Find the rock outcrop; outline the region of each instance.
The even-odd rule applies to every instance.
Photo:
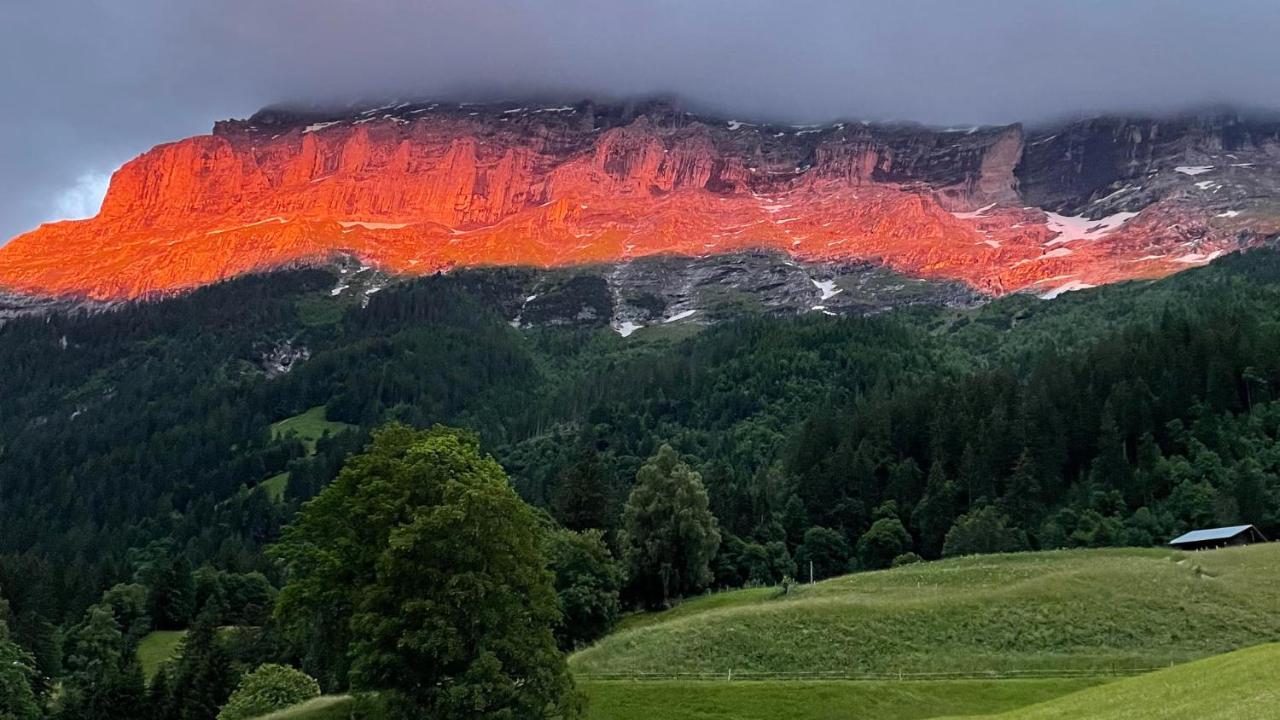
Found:
[[[1280,185],[1280,125],[1226,118],[1169,121],[1093,120],[1031,133],[1020,126],[942,130],[854,123],[798,127],[706,119],[657,102],[614,106],[526,107],[405,103],[348,113],[267,109],[247,120],[219,122],[212,134],[158,146],[118,170],[97,218],[45,225],[0,247],[0,290],[21,294],[117,300],[169,293],[249,272],[352,256],[389,274],[427,274],[460,266],[515,265],[546,267],[615,262],[656,255],[699,257],[762,249],[782,252],[807,263],[877,262],[908,275],[961,281],[986,294],[1025,290],[1047,294],[1128,278],[1158,277],[1257,242],[1280,231],[1274,192]]]

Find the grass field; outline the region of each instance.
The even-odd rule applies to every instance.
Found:
[[[833,720],[837,718],[1019,720],[1217,720],[1280,717],[1280,644],[1255,645],[1280,639],[1280,545],[1261,545],[1188,554],[1161,550],[1081,550],[966,558],[841,577],[783,595],[769,588],[715,594],[691,600],[668,612],[631,615],[609,636],[569,661],[588,700],[590,720]],[[350,716],[352,700],[331,696],[269,717],[273,720],[335,720]],[[904,680],[801,679],[804,672],[903,673]],[[930,673],[984,674],[988,670],[991,678],[928,679]],[[1104,673],[1124,668],[1151,672],[1117,679]],[[1015,678],[1028,670],[1063,677]],[[671,678],[676,673],[721,679]],[[765,679],[742,679],[752,673],[776,676]],[[635,679],[602,679],[612,673]]]
[[[350,716],[353,701],[351,697],[346,695],[332,695],[319,697],[304,703],[260,717],[254,720],[344,720]]]
[[[265,490],[268,496],[273,500],[279,501],[283,498],[290,476],[289,472],[281,472],[266,479],[260,484]]]
[[[588,698],[587,720],[772,720],[779,717],[794,720],[844,720],[864,717],[879,720],[921,720],[951,713],[989,714],[1038,703],[1098,685],[1099,679],[1052,679],[1048,680],[981,681],[863,682],[647,682],[613,681],[579,683]],[[353,701],[349,696],[326,696],[264,717],[259,720],[335,720],[349,717]]]
[[[292,433],[301,441],[309,455],[315,452],[316,441],[323,437],[326,432],[334,434],[354,426],[345,423],[327,420],[325,406],[316,406],[302,413],[271,424],[272,438],[278,438]],[[289,472],[282,472],[265,479],[260,483],[265,489],[269,497],[277,501],[283,498],[289,479]]]
[[[1280,643],[1253,647],[1130,678],[1106,682],[1084,679],[969,681],[841,682],[642,682],[626,681],[586,682],[581,684],[589,699],[588,720],[839,720],[871,718],[878,720],[1082,720],[1236,720],[1280,717]],[[327,696],[264,717],[259,720],[338,720],[349,716],[353,702],[348,696]]]
[[[1076,720],[1083,717],[1092,720],[1235,720],[1273,718],[1280,716],[1280,646],[1271,643],[1088,689],[1049,701],[997,715],[986,716],[986,720]]]
[[[272,437],[278,437],[294,433],[307,449],[309,453],[314,451],[316,441],[327,432],[333,434],[353,426],[339,422],[327,420],[324,406],[316,406],[304,412],[277,422],[271,425]]]
[[[1050,679],[1046,680],[875,682],[843,681],[821,682],[765,681],[732,682],[612,681],[580,683],[589,700],[587,717],[593,720],[772,720],[779,717],[791,720],[848,720],[852,718],[874,718],[878,720],[914,720],[955,713],[968,714],[996,713],[1040,702],[1096,685],[1100,680],[1080,679]]]
[[[180,642],[186,636],[186,631],[152,631],[139,642],[137,653],[145,678],[149,681],[161,664],[174,655]]]
[[[1189,554],[1160,550],[1084,550],[971,557],[836,578],[780,596],[776,591],[748,590],[694,599],[667,613],[628,618],[619,630],[570,659],[578,676],[690,673],[839,673],[851,676],[880,673],[1077,672],[1159,668],[1280,638],[1280,545],[1260,545]]]

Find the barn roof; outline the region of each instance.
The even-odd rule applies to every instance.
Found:
[[[1253,527],[1252,525],[1240,525],[1219,528],[1196,530],[1188,532],[1170,541],[1171,545],[1230,539]]]

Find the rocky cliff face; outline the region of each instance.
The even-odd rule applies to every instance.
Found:
[[[390,274],[426,274],[460,266],[515,265],[542,267],[619,263],[659,254],[695,258],[767,249],[812,266],[872,262],[912,276],[958,281],[987,294],[1029,289],[1044,294],[1128,278],[1158,277],[1263,240],[1280,230],[1275,191],[1280,185],[1280,125],[1224,117],[1170,121],[1092,120],[1031,133],[1019,126],[946,130],[844,123],[806,128],[705,119],[660,103],[535,107],[406,103],[334,114],[267,109],[244,121],[220,122],[210,134],[156,147],[118,170],[97,218],[46,225],[0,248],[0,289],[13,293],[115,300],[176,291],[243,273],[350,256]]]

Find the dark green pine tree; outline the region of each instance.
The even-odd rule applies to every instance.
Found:
[[[1041,489],[1038,471],[1030,449],[1023,449],[1006,484],[1006,491],[1000,503],[1005,512],[1015,524],[1024,527],[1031,527],[1034,521],[1044,510],[1040,497]]]
[[[803,503],[797,494],[792,493],[786,501],[781,516],[780,523],[785,533],[788,546],[793,551],[804,542],[806,532],[810,526],[808,515]]]
[[[579,532],[589,529],[611,529],[617,525],[612,507],[606,470],[594,448],[582,447],[576,460],[563,475],[552,501],[553,516],[566,528]]]
[[[146,707],[148,711],[142,716],[148,720],[178,720],[179,715],[174,705],[170,678],[171,670],[167,663],[159,668],[151,679],[147,691]]]
[[[196,619],[181,645],[179,659],[173,675],[172,696],[178,720],[215,720],[218,712],[234,688],[235,679],[229,653],[217,635],[215,609],[211,607]]]
[[[1131,486],[1133,475],[1126,453],[1125,443],[1118,426],[1111,413],[1104,411],[1101,420],[1098,438],[1098,451],[1090,467],[1090,481],[1098,490],[1119,490],[1127,496],[1133,494]]]
[[[958,514],[958,499],[961,492],[947,476],[941,461],[935,460],[930,467],[924,496],[914,509],[912,521],[917,530],[921,554],[932,559],[940,556],[946,534],[951,527]]]
[[[185,628],[189,623],[194,612],[195,589],[191,565],[183,554],[178,553],[161,561],[160,567],[154,570],[149,578],[150,590],[147,603],[149,613],[157,629],[169,630]]]

